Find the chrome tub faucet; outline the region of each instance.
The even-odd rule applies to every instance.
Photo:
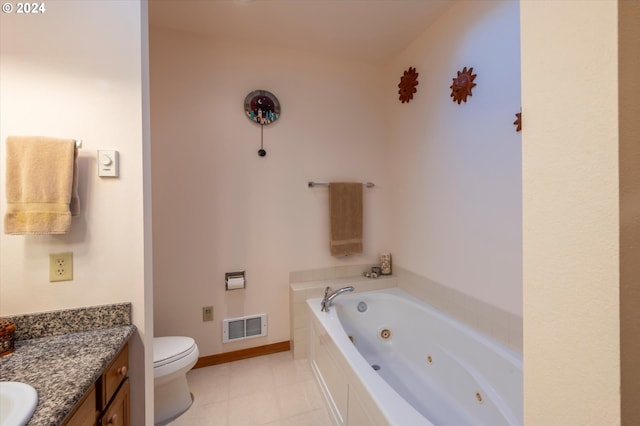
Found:
[[[324,293],[324,296],[321,303],[321,312],[329,312],[329,309],[336,297],[345,292],[350,292],[354,291],[354,286],[349,286],[341,288],[334,292],[330,294],[331,288],[327,286]]]

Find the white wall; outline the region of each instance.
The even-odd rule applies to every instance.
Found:
[[[79,190],[82,213],[73,219],[71,233],[64,235],[18,236],[1,234],[0,314],[7,315],[122,302],[133,303],[133,321],[140,331],[132,343],[132,418],[136,424],[144,423],[145,368],[144,337],[152,334],[152,324],[145,320],[144,279],[142,117],[142,57],[144,53],[141,37],[146,28],[141,25],[143,3],[136,1],[119,2],[109,1],[45,1],[46,12],[38,15],[1,14],[0,108],[0,149],[4,168],[5,142],[8,135],[39,135],[83,139],[79,162]],[[74,280],[69,282],[53,283],[48,282],[49,253],[74,252]],[[121,177],[117,179],[98,179],[95,156],[98,148],[119,149],[121,161]],[[0,213],[6,212],[4,172],[0,174]]]
[[[617,1],[526,1],[521,3],[523,132],[524,348],[524,366],[525,424],[532,425],[611,425],[620,424],[619,252],[618,159],[618,61]]]
[[[390,123],[386,158],[393,173],[391,222],[387,224],[392,240],[394,263],[428,279],[516,315],[522,315],[521,137],[513,124],[520,109],[519,3],[511,1],[458,2],[385,68],[385,102],[389,105],[387,117]],[[476,85],[466,103],[456,104],[450,96],[452,80],[463,67],[473,67]],[[403,72],[411,65],[419,72],[417,91],[411,103],[403,104],[397,100],[397,85]]]
[[[262,45],[234,43],[152,27],[150,33],[154,247],[154,317],[157,335],[186,334],[194,336],[203,355],[289,340],[288,284],[290,271],[364,263],[376,263],[379,252],[389,250],[386,241],[385,195],[390,187],[387,177],[388,165],[384,160],[384,118],[380,85],[380,71],[368,65],[291,50],[281,50]],[[308,181],[374,181],[377,188],[365,190],[364,254],[338,259],[330,257],[328,246],[328,189],[306,187]],[[265,158],[259,158],[260,128],[244,116],[243,102],[246,95],[257,88],[274,92],[283,107],[280,120],[264,129]],[[269,314],[269,337],[221,345],[221,319],[260,313]],[[224,292],[224,272],[247,270],[247,290]],[[202,323],[201,307],[213,304],[215,321]]]

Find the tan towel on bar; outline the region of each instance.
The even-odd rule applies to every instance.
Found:
[[[70,231],[71,215],[79,215],[79,201],[77,191],[77,149],[74,140],[39,137],[8,137],[6,147],[6,187],[7,209],[4,221],[4,230],[6,234],[62,234]]]
[[[332,256],[340,256],[358,253],[362,253],[363,249],[362,238],[363,240],[363,187],[362,183],[336,183],[332,182],[329,186],[330,216],[330,251]]]

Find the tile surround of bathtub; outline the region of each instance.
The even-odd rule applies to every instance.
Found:
[[[398,278],[398,286],[410,294],[497,341],[522,355],[523,336],[522,331],[522,317],[505,311],[483,302],[470,296],[447,287],[400,267],[394,266],[394,273]]]
[[[370,271],[372,266],[379,266],[374,264],[359,264],[355,265],[349,265],[323,268],[307,270],[295,271],[290,272],[289,283],[298,283],[312,281],[326,280],[342,278],[350,278],[362,276],[364,272]]]
[[[18,315],[8,317],[16,324],[15,339],[22,340],[103,329],[114,327],[131,325],[131,303],[119,303],[117,304],[105,305],[73,309]]]
[[[327,285],[335,289],[353,284],[357,291],[368,291],[397,286],[410,294],[497,341],[518,353],[522,354],[523,339],[522,328],[522,317],[509,313],[470,296],[447,287],[398,266],[394,266],[394,274],[390,277],[381,277],[377,279],[369,279],[362,276],[362,272],[370,270],[371,265],[352,265],[333,268],[328,268],[290,272],[290,336],[294,358],[307,357],[307,346],[308,316],[304,301],[308,299],[322,297]]]

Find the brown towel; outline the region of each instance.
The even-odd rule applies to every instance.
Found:
[[[6,185],[7,207],[4,223],[5,234],[62,234],[70,231],[71,215],[79,214],[79,201],[77,193],[77,149],[74,140],[39,137],[8,137],[6,147]]]
[[[362,253],[363,249],[363,187],[362,183],[336,183],[332,182],[329,186],[330,216],[330,251],[332,256],[340,256],[358,253]]]

